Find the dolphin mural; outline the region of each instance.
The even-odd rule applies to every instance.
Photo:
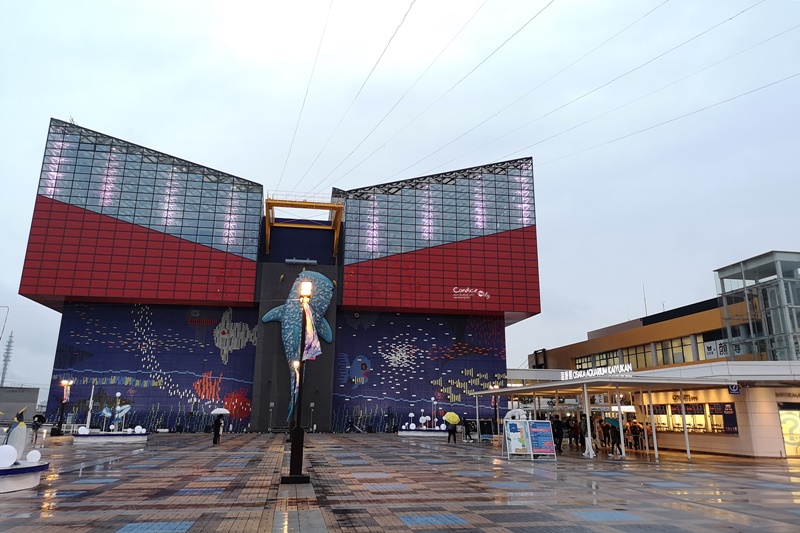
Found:
[[[290,375],[292,396],[287,421],[291,420],[296,392],[295,373],[292,367],[292,361],[300,359],[301,345],[305,342],[301,338],[302,308],[300,300],[300,281],[311,281],[313,285],[312,295],[309,302],[315,329],[319,338],[329,343],[332,342],[333,336],[331,328],[324,316],[330,306],[334,287],[333,282],[325,276],[317,272],[311,271],[302,271],[293,284],[286,301],[283,305],[273,308],[262,317],[262,322],[266,323],[274,321],[281,322],[281,335]]]

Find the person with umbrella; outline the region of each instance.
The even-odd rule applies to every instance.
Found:
[[[447,442],[449,443],[452,436],[453,444],[457,443],[456,439],[457,433],[457,425],[460,421],[460,417],[456,413],[452,412],[446,412],[443,418],[444,418],[448,434],[448,438]]]
[[[217,446],[221,444],[221,435],[223,423],[223,414],[229,414],[229,410],[222,408],[219,408],[212,410],[211,415],[217,415],[213,422],[213,446]]]

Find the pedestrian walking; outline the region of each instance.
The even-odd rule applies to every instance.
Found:
[[[213,423],[213,446],[218,446],[221,442],[221,435],[223,423],[223,415],[219,414]]]

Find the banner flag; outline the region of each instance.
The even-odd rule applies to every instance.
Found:
[[[305,313],[306,321],[306,336],[304,340],[304,345],[302,361],[313,360],[322,353],[319,339],[314,326],[314,322],[311,309],[307,301],[303,301],[302,305]]]

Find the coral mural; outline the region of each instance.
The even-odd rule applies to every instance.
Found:
[[[114,409],[117,400],[116,393],[120,392],[120,405],[131,405],[125,420],[126,426],[141,425],[151,430],[163,428],[180,431],[203,431],[211,422],[210,410],[223,405],[231,411],[230,421],[236,431],[246,429],[249,423],[255,355],[255,331],[259,318],[255,309],[244,308],[130,305],[69,304],[64,308],[50,392],[47,415],[49,421],[57,420],[61,391],[60,380],[66,377],[75,380],[66,410],[66,421],[85,424],[91,387],[95,385],[93,427],[102,427],[109,422],[100,414],[105,406]],[[221,330],[236,332],[231,338],[240,338],[220,344],[218,337]]]
[[[341,313],[337,319],[338,329],[337,353],[333,402],[333,431],[345,431],[353,425],[363,431],[389,431],[406,426],[423,416],[440,419],[444,412],[452,411],[470,418],[475,418],[475,399],[468,393],[504,383],[506,369],[504,319],[496,316],[459,316],[386,313]],[[489,399],[480,401],[481,418],[490,418],[493,412]]]

